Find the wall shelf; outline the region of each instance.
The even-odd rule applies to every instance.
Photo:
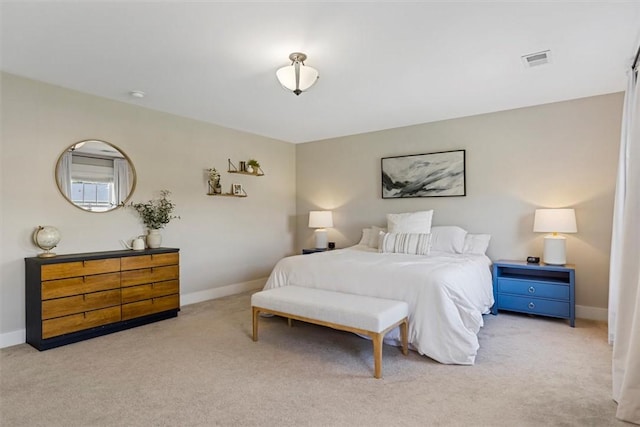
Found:
[[[241,170],[237,170],[239,169],[232,163],[230,159],[228,159],[228,173],[242,174],[246,175],[255,176],[264,176],[264,171],[259,167],[258,166],[257,171],[253,172],[249,172]]]
[[[258,173],[251,173],[244,171],[237,171],[229,170],[228,173],[241,174],[255,176],[264,176],[264,173],[262,173],[260,167]]]
[[[230,193],[223,193],[211,194],[207,194],[207,196],[227,197],[231,197],[244,198],[249,196],[244,191],[243,189],[243,194],[238,194],[238,195]]]

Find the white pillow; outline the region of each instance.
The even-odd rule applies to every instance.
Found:
[[[486,234],[467,234],[465,238],[463,253],[478,254],[485,254],[489,244],[492,235]]]
[[[434,251],[438,251],[450,253],[463,253],[466,234],[467,236],[467,231],[457,226],[434,226],[431,230],[432,237],[431,240],[432,245],[431,247]]]
[[[371,233],[369,239],[368,246],[372,248],[377,249],[378,247],[378,241],[380,232],[385,233],[387,230],[383,228],[375,226],[371,226]]]
[[[371,228],[366,228],[362,230],[362,236],[360,242],[357,244],[362,245],[369,245],[370,237],[372,232]]]
[[[389,233],[414,233],[425,234],[430,233],[433,213],[433,209],[428,211],[422,211],[409,213],[391,214],[387,214],[387,226]]]
[[[379,237],[379,247],[378,251],[381,253],[397,253],[419,255],[429,255],[431,243],[431,234],[427,233],[381,233]]]

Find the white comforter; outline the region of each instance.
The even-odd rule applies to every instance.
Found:
[[[313,254],[287,257],[278,262],[265,285],[265,289],[291,285],[324,289],[405,301],[409,304],[409,341],[412,347],[420,353],[446,364],[473,364],[479,346],[477,334],[483,323],[482,314],[488,313],[494,302],[490,269],[491,260],[483,255],[469,255],[436,253],[426,256],[380,253],[361,244],[350,248]],[[389,339],[398,340],[397,330],[388,334]]]

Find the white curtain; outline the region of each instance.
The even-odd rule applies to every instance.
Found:
[[[59,167],[57,172],[58,184],[61,191],[70,201],[72,197],[72,154],[70,151],[66,151],[61,157]]]
[[[129,194],[132,183],[131,182],[131,176],[129,164],[126,159],[114,159],[114,187],[115,203],[116,205],[124,202]]]
[[[616,187],[611,248],[609,295],[609,339],[613,344],[612,372],[613,376],[613,398],[618,404],[616,416],[620,419],[640,425],[640,115],[640,95],[637,70],[630,70],[624,105],[618,173]]]

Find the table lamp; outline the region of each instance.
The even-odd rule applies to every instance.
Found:
[[[543,262],[547,264],[556,265],[562,265],[566,264],[566,238],[557,233],[577,233],[577,227],[574,209],[536,209],[535,214],[533,232],[543,232],[552,233],[545,236],[544,239]]]
[[[316,228],[315,233],[316,249],[327,249],[327,227],[333,227],[332,212],[330,211],[310,211],[309,216],[309,228]]]

